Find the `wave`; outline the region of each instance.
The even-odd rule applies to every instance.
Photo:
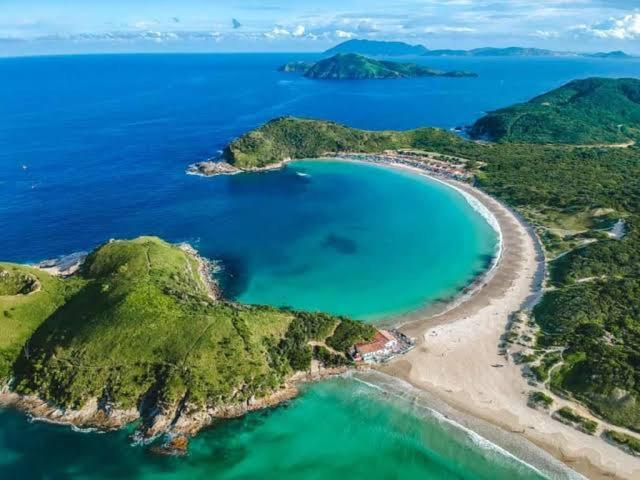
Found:
[[[476,197],[453,184],[444,181],[425,172],[424,175],[453,189],[463,196],[466,201],[478,214],[482,216],[489,226],[497,233],[498,241],[496,246],[495,263],[501,256],[503,248],[503,235],[498,221],[494,214]]]
[[[65,427],[69,427],[72,431],[80,433],[93,433],[102,434],[107,432],[106,430],[102,430],[94,427],[79,427],[69,422],[64,421],[60,421],[53,419],[31,415],[27,415],[27,421],[31,423],[42,423],[59,426]]]
[[[474,446],[481,449],[510,460],[534,472],[544,478],[549,478],[547,474],[534,465],[518,457],[506,449],[486,438],[470,428],[463,425],[449,416],[426,404],[427,399],[420,399],[424,394],[409,383],[397,378],[389,376],[379,372],[374,372],[370,374],[377,377],[376,381],[368,381],[358,377],[358,373],[349,373],[344,375],[350,379],[387,396],[392,396],[405,402],[412,400],[411,405],[418,408],[437,421],[445,424],[463,433]],[[566,467],[562,467],[565,478],[572,480],[587,480],[584,476]]]
[[[468,286],[463,293],[458,295],[450,302],[448,302],[442,310],[437,312],[433,317],[438,317],[447,313],[473,297],[478,291],[482,287],[493,278],[502,257],[504,246],[503,234],[498,221],[493,212],[476,197],[456,185],[437,177],[422,169],[407,167],[401,164],[391,163],[387,165],[411,171],[428,178],[452,189],[462,196],[471,208],[480,215],[497,234],[497,241],[495,251],[493,257],[486,270],[477,276]]]

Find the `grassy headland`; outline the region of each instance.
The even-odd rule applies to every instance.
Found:
[[[84,283],[83,279],[76,279],[65,281],[41,271],[32,268],[14,264],[0,263],[0,379],[7,379],[11,374],[12,366],[19,356],[25,343],[36,329],[74,294],[81,288]]]
[[[240,169],[248,169],[266,167],[290,158],[295,159],[318,157],[329,152],[351,152],[374,153],[389,149],[412,148],[419,148],[423,146],[437,145],[445,149],[451,148],[450,143],[460,145],[464,143],[462,139],[439,129],[427,128],[401,132],[395,131],[366,131],[349,128],[334,122],[287,117],[283,117],[271,121],[259,128],[247,133],[230,143],[224,151],[224,157],[231,164]]]
[[[370,338],[375,331],[371,326],[337,317],[258,306],[246,306],[211,298],[197,258],[187,251],[154,237],[143,237],[130,241],[112,241],[95,250],[86,260],[78,274],[63,280],[30,267],[8,266],[2,268],[23,272],[38,279],[41,287],[32,293],[0,296],[0,310],[9,313],[0,325],[12,335],[2,335],[2,379],[13,377],[12,387],[17,393],[33,395],[61,408],[78,410],[95,398],[103,411],[133,409],[168,412],[179,417],[180,413],[222,409],[230,405],[244,405],[253,399],[260,399],[278,391],[295,372],[309,370],[314,352],[309,342],[313,340],[333,344],[334,331],[342,331],[347,321],[350,343]],[[347,357],[341,354],[322,355],[322,364],[348,365]]]

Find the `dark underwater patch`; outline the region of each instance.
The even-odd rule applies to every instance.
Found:
[[[488,269],[492,264],[494,262],[495,256],[496,255],[491,254],[487,254],[482,256],[482,259],[484,270]]]
[[[356,243],[352,240],[346,237],[341,236],[334,234],[329,234],[325,239],[322,245],[325,248],[330,248],[342,254],[349,255],[354,255],[357,251],[357,247]]]
[[[225,297],[232,299],[236,299],[247,290],[249,282],[249,268],[247,262],[237,257],[229,257],[223,256],[217,258],[217,262],[221,269],[215,275]]]

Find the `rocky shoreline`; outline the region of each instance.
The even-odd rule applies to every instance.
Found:
[[[293,159],[288,158],[279,162],[262,167],[242,169],[235,166],[223,160],[209,160],[198,162],[191,164],[187,167],[186,173],[190,175],[194,175],[207,177],[223,175],[233,175],[246,172],[258,172],[276,170],[281,168]]]
[[[282,387],[261,398],[253,397],[245,401],[216,405],[190,404],[188,393],[172,405],[158,401],[157,391],[149,391],[139,400],[137,408],[120,409],[106,398],[92,398],[79,409],[63,408],[35,395],[21,394],[13,391],[12,379],[0,386],[0,408],[11,408],[21,411],[37,420],[62,425],[85,431],[108,431],[120,429],[135,422],[140,422],[132,436],[135,443],[148,444],[155,453],[175,455],[186,454],[190,437],[217,421],[240,417],[251,411],[274,407],[297,396],[299,392],[298,385],[346,373],[351,367],[324,368],[317,360],[313,360],[309,370],[295,372],[285,379]],[[177,245],[197,262],[197,269],[191,269],[191,274],[200,277],[211,300],[215,302],[224,300],[219,285],[211,276],[216,263],[199,255],[197,250],[188,243]],[[78,271],[87,256],[83,253],[43,262],[36,266],[53,275],[69,276]]]
[[[222,161],[206,160],[208,161],[203,161],[192,164],[187,167],[187,173],[193,175],[207,176],[224,175],[232,175],[244,171],[226,162]]]
[[[77,272],[87,256],[87,252],[81,251],[66,255],[53,259],[44,260],[34,265],[34,267],[55,276],[65,277],[70,276]]]
[[[194,247],[188,243],[183,243],[178,246],[195,259],[198,264],[198,272],[207,290],[209,298],[213,301],[216,301],[222,299],[222,293],[219,285],[212,276],[215,269],[218,268],[216,262],[208,259],[200,255]]]
[[[34,395],[24,395],[12,391],[9,383],[0,387],[0,407],[18,410],[37,420],[60,425],[66,425],[83,431],[111,431],[120,429],[135,422],[140,422],[132,436],[136,443],[147,444],[154,442],[150,449],[155,453],[171,455],[181,455],[187,452],[189,440],[201,430],[212,425],[217,421],[240,417],[252,411],[275,407],[296,397],[299,393],[299,385],[343,374],[350,370],[350,367],[324,368],[315,363],[310,371],[294,373],[281,388],[264,397],[259,398],[253,397],[247,401],[214,406],[198,406],[190,404],[187,395],[174,404],[170,405],[158,404],[141,408],[146,402],[142,399],[139,408],[119,409],[103,399],[94,398],[90,400],[80,409],[64,409]],[[157,439],[161,439],[160,444],[155,443]]]

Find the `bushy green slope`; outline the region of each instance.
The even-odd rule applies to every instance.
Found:
[[[417,148],[436,145],[446,149],[464,142],[459,137],[438,129],[427,128],[401,132],[387,131],[376,132],[353,129],[333,122],[285,117],[273,120],[233,141],[225,150],[226,160],[239,168],[254,168],[267,166],[289,158],[297,159],[318,157],[329,152],[379,152],[387,149],[408,148]]]
[[[341,320],[327,315],[305,314],[266,307],[250,307],[210,299],[194,256],[155,237],[142,237],[131,241],[116,241],[105,244],[88,257],[76,282],[81,282],[80,288],[43,322],[27,342],[28,347],[14,365],[16,391],[35,394],[60,405],[78,408],[91,398],[102,398],[121,408],[136,407],[143,398],[153,398],[165,404],[173,404],[186,395],[192,405],[224,405],[266,395],[278,388],[293,371],[308,369],[313,350],[306,344],[310,339],[324,340]],[[362,338],[372,336],[371,327],[360,324]]]
[[[471,129],[471,134],[477,138],[486,138],[499,141],[540,143],[589,144],[608,144],[623,143],[638,138],[640,123],[640,79],[620,79],[591,78],[573,81],[555,90],[537,97],[526,103],[519,104],[492,112],[478,120]]]
[[[51,315],[84,283],[80,280],[76,280],[64,282],[44,272],[31,268],[13,264],[0,263],[0,382],[11,374],[11,366],[19,356],[26,341],[45,319]]]
[[[304,75],[309,78],[331,80],[387,79],[432,76],[444,76],[459,77],[476,75],[465,72],[445,72],[431,69],[424,66],[412,63],[402,63],[390,61],[379,61],[354,53],[340,53],[332,57],[321,60],[306,69]],[[294,64],[288,64],[290,70]]]

